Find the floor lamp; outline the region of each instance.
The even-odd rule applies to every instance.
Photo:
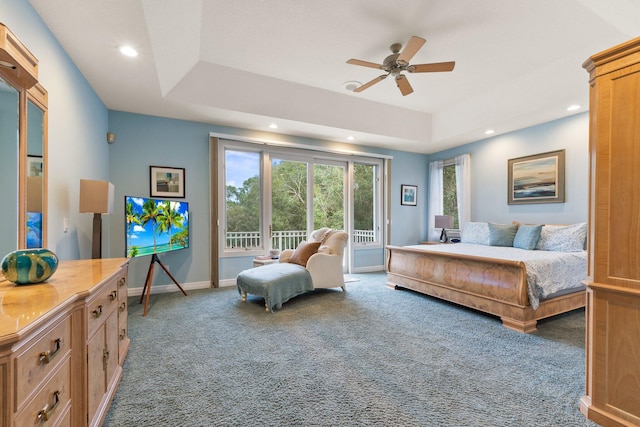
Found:
[[[446,229],[453,227],[453,217],[446,215],[435,215],[435,229],[441,228],[442,230],[440,237],[440,242],[444,243],[448,243],[448,238],[447,234]]]
[[[111,214],[113,211],[114,197],[114,185],[107,181],[88,180],[80,179],[80,205],[79,209],[80,213],[90,213],[94,214],[93,221],[92,254],[92,259],[97,259],[102,257],[101,251],[102,247],[102,214]]]

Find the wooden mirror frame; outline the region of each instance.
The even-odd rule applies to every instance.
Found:
[[[18,200],[17,249],[27,248],[27,188],[28,122],[28,103],[32,103],[42,111],[42,160],[43,164],[42,177],[42,226],[41,231],[42,247],[47,247],[47,183],[48,167],[47,163],[48,117],[48,95],[46,89],[38,83],[38,61],[4,24],[0,23],[0,76],[19,92],[18,115]]]

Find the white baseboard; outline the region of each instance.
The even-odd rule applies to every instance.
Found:
[[[234,278],[232,279],[224,279],[220,281],[219,286],[220,287],[225,287],[236,286],[236,279]]]
[[[165,293],[174,292],[181,292],[175,284],[170,284],[168,285],[152,285],[151,290],[151,294]],[[206,281],[201,282],[194,282],[185,284],[181,284],[181,286],[185,291],[199,289],[203,289],[210,288],[211,286],[210,282]],[[129,297],[134,296],[138,296],[142,295],[143,287],[137,287],[133,288],[129,288],[127,294]]]
[[[378,265],[380,266],[369,266],[356,268],[351,272],[355,274],[360,273],[369,273],[385,271],[385,267],[382,265]]]

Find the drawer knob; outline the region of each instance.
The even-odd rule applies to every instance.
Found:
[[[121,287],[125,285],[126,283],[126,278],[123,278],[119,280],[119,287]]]
[[[102,305],[99,305],[96,310],[95,309],[92,313],[94,318],[98,318],[101,317],[102,313]]]
[[[53,397],[54,401],[52,405],[47,404],[38,412],[37,417],[38,420],[48,421],[54,411],[60,403],[59,394],[60,396],[60,390],[53,392]]]
[[[126,334],[126,329],[122,329],[120,335],[120,339],[122,340],[126,337],[127,333]]]
[[[119,310],[120,312],[124,312],[126,309],[126,302],[124,302],[120,305]]]
[[[49,351],[43,352],[40,353],[39,360],[41,364],[46,364],[50,363],[51,359],[57,355],[62,348],[63,346],[63,339],[61,338],[57,338],[54,342],[55,348],[53,351]]]
[[[112,302],[113,301],[117,299],[117,291],[113,290],[115,291],[113,291],[109,294],[109,298]]]

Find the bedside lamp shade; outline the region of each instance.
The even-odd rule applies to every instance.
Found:
[[[435,228],[439,228],[442,229],[440,238],[440,242],[445,243],[448,241],[446,230],[447,228],[451,228],[453,225],[453,217],[446,215],[435,215]]]
[[[114,198],[114,185],[107,181],[88,180],[80,179],[80,196],[79,209],[80,213],[94,213],[93,224],[92,255],[93,259],[101,258],[101,248],[102,250],[101,234],[102,214],[109,214],[113,212]]]

